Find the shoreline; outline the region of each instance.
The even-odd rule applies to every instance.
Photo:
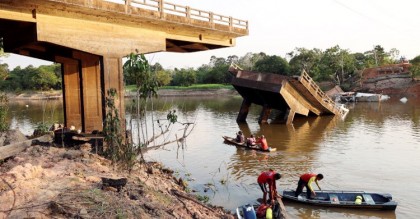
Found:
[[[187,96],[229,96],[238,94],[236,90],[232,89],[226,89],[223,88],[219,89],[187,89],[183,90],[173,89],[166,89],[158,90],[158,96],[163,97]],[[35,91],[23,92],[19,94],[7,92],[5,94],[9,100],[50,100],[61,99],[63,98],[61,89],[56,91]],[[131,91],[125,91],[125,97],[134,97],[136,96],[135,92]]]
[[[229,219],[234,218],[233,213],[227,210],[222,206],[215,206],[205,202],[200,202],[199,193],[189,192],[187,182],[182,177],[178,177],[173,170],[164,167],[161,163],[150,161],[141,164],[137,163],[130,172],[114,164],[109,160],[92,152],[92,144],[83,144],[76,147],[61,147],[53,144],[52,139],[28,146],[23,150],[5,159],[0,162],[0,187],[2,191],[0,195],[0,218],[6,217],[19,218],[28,217],[39,218],[47,216],[61,218],[67,217],[98,218],[103,217],[105,212],[108,217],[118,218],[119,215],[125,218],[222,218]],[[103,178],[114,179],[126,179],[126,185],[119,188],[104,184]],[[14,141],[20,141],[16,137]]]

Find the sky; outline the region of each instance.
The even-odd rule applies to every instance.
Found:
[[[419,0],[401,0],[397,1],[385,0],[264,0],[257,1],[244,0],[165,0],[169,2],[236,18],[249,21],[249,35],[237,38],[235,47],[191,53],[172,53],[164,52],[146,55],[152,64],[158,62],[165,68],[179,68],[198,67],[204,64],[208,64],[211,56],[222,57],[226,58],[231,55],[243,56],[248,52],[258,53],[263,52],[269,55],[275,55],[286,58],[286,54],[299,47],[310,49],[317,48],[323,50],[338,45],[343,49],[347,49],[351,52],[364,52],[372,49],[376,45],[380,45],[387,51],[395,48],[399,50],[401,56],[411,59],[420,54],[420,4]],[[25,67],[30,64],[35,66],[52,63],[14,55],[7,58],[0,58],[1,63],[7,63],[10,70],[19,65]]]

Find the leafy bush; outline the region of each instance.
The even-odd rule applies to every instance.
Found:
[[[49,126],[47,124],[43,123],[38,123],[33,133],[33,136],[36,137],[44,135],[49,133]]]

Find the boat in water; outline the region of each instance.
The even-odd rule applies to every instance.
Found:
[[[358,92],[355,94],[355,98],[356,102],[379,102],[387,100],[390,98],[388,95],[379,94],[371,93],[362,93]]]
[[[358,209],[365,209],[388,210],[395,210],[397,206],[397,202],[393,201],[391,195],[389,194],[372,193],[361,191],[351,191],[329,190],[322,190],[316,191],[316,197],[309,199],[306,198],[306,192],[301,193],[297,198],[295,195],[295,190],[283,190],[282,193],[283,200],[297,202],[305,204],[327,207],[353,208]]]
[[[275,219],[282,219],[287,218],[284,206],[282,206],[277,200],[274,205],[264,205],[266,204],[254,205],[248,204],[240,206],[236,209],[236,218],[241,219],[264,219],[268,218]]]
[[[254,150],[265,152],[271,152],[276,151],[276,148],[272,148],[270,146],[268,150],[262,150],[259,144],[254,145],[250,146],[247,145],[246,142],[237,142],[235,138],[230,137],[226,136],[222,136],[222,137],[227,143],[235,145],[241,147],[245,149]]]

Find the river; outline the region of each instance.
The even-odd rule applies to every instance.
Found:
[[[176,142],[158,150],[151,150],[145,154],[146,159],[162,162],[165,166],[175,170],[175,175],[187,180],[189,189],[202,196],[207,196],[212,204],[222,206],[233,211],[237,206],[249,203],[255,203],[257,198],[262,198],[262,193],[255,180],[260,172],[271,168],[282,174],[282,178],[278,181],[277,187],[281,189],[295,189],[300,174],[307,172],[323,173],[324,179],[319,183],[322,189],[359,190],[384,193],[390,193],[398,204],[396,211],[364,211],[314,207],[291,203],[284,203],[290,218],[416,218],[420,213],[418,206],[420,202],[420,176],[417,172],[420,168],[420,100],[410,99],[405,104],[394,98],[382,103],[359,103],[347,105],[350,111],[345,120],[333,116],[313,117],[296,117],[292,125],[274,124],[259,125],[257,121],[260,110],[259,106],[252,106],[247,119],[248,123],[238,125],[235,120],[242,100],[239,96],[231,97],[182,97],[162,98],[154,104],[155,118],[165,117],[169,109],[176,109],[179,122],[194,122],[195,126],[182,148]],[[17,127],[26,134],[30,134],[37,123],[44,121],[50,123],[63,121],[62,101],[10,101],[10,116],[12,127]],[[242,130],[246,136],[253,134],[258,136],[264,134],[270,146],[278,150],[269,154],[241,149],[225,144],[221,136],[225,135],[234,136],[238,130]]]

